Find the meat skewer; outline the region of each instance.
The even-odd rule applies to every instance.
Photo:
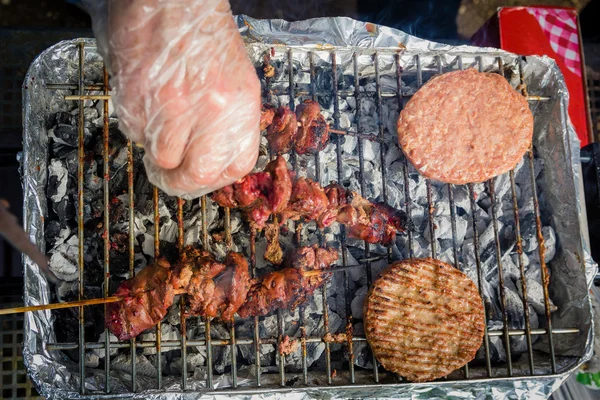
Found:
[[[187,310],[181,310],[188,315],[219,319],[225,322],[231,321],[235,313],[245,316],[263,315],[274,309],[285,307],[293,308],[304,301],[319,287],[329,279],[330,273],[321,273],[321,269],[327,268],[337,260],[337,250],[314,247],[301,247],[289,259],[288,266],[281,270],[270,273],[261,278],[250,280],[247,260],[239,253],[229,252],[224,264],[216,261],[208,252],[189,247],[183,248],[180,261],[172,266],[163,258],[146,268],[134,277],[122,283],[115,293],[123,301],[107,304],[106,326],[120,340],[129,340],[155,325],[164,318],[173,302],[175,294],[187,292]]]
[[[412,223],[403,212],[383,203],[372,202],[334,182],[324,188],[316,182],[304,177],[292,180],[292,172],[288,170],[284,157],[279,156],[265,167],[265,171],[250,174],[233,184],[213,193],[212,198],[220,206],[241,209],[252,228],[260,230],[265,227],[269,216],[276,215],[281,225],[288,219],[295,220],[302,218],[316,221],[320,228],[326,227],[336,222],[346,225],[350,237],[388,246],[394,241],[397,232],[403,232],[412,228]]]
[[[329,139],[330,128],[324,117],[320,112],[320,108],[317,102],[311,100],[307,100],[296,108],[295,114],[289,107],[280,106],[274,114],[272,107],[268,105],[264,105],[261,114],[261,130],[267,128],[267,138],[271,152],[274,154],[285,154],[293,149],[299,154],[313,154],[324,149]]]

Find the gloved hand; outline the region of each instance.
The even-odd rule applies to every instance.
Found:
[[[259,125],[261,103],[259,82],[235,23],[227,0],[83,0],[91,15],[99,48],[110,71],[114,106],[119,119],[119,127],[130,139],[143,145],[145,149],[144,163],[150,181],[168,194],[190,198],[197,197],[232,183],[248,173],[256,163],[260,138]]]

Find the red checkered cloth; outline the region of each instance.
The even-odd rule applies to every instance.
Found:
[[[561,57],[567,68],[577,76],[581,76],[581,63],[579,51],[579,43],[576,17],[573,13],[563,9],[553,9],[533,8],[527,8],[527,11],[535,17],[548,38],[552,48],[559,57]]]

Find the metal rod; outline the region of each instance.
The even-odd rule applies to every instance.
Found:
[[[481,295],[484,308],[484,345],[487,373],[490,378],[492,375],[489,343],[489,334],[487,326],[487,304],[483,290],[483,280],[479,248],[479,236],[477,228],[477,218],[476,211],[477,207],[473,185],[471,182],[468,185],[471,208],[473,233],[473,241],[477,272],[477,281],[480,295]]]
[[[496,258],[498,269],[499,285],[501,309],[504,329],[504,343],[507,367],[507,372],[509,377],[513,376],[511,351],[510,346],[509,333],[508,335],[509,325],[507,308],[506,291],[502,259],[502,255],[498,227],[498,222],[496,210],[497,205],[496,201],[494,180],[493,178],[488,181],[488,194],[491,202],[492,222],[494,233],[495,248],[496,254]]]
[[[354,83],[355,90],[354,95],[356,103],[355,119],[357,126],[357,132],[361,130],[360,126],[361,112],[361,100],[359,87],[358,57],[356,51],[353,54],[353,61]],[[364,170],[364,159],[363,146],[360,137],[358,140],[359,164],[360,188],[361,197],[365,197]],[[378,365],[374,353],[372,358],[373,366],[374,382],[379,382]],[[367,286],[370,287],[372,282],[372,270],[370,260],[366,262],[367,269]],[[370,256],[370,244],[364,241],[365,248],[364,253],[367,260]]]
[[[352,335],[353,333],[353,320],[351,306],[349,274],[345,270],[344,275],[344,284],[345,306],[347,333],[348,338],[347,343],[347,352],[348,356],[350,377],[351,383],[355,383],[356,379],[355,377],[354,358]],[[339,129],[340,116],[339,103],[337,67],[337,60],[336,53],[332,52],[331,56],[332,68],[334,111],[333,117],[334,121],[334,127]],[[342,182],[342,152],[341,141],[345,140],[340,137],[336,137],[336,161],[338,181]],[[346,232],[345,225],[340,224],[340,238],[342,258],[342,263],[343,267],[347,267],[347,253]]]
[[[230,327],[231,365],[231,369],[232,387],[235,388],[237,387],[237,351],[235,329],[235,320],[233,319],[230,323]],[[230,208],[226,207],[224,214],[224,224],[225,242],[227,251],[231,251],[232,244],[231,227],[231,215]]]
[[[68,101],[77,100],[107,100],[111,99],[111,95],[90,95],[80,94],[78,95],[66,95],[65,94],[64,99]]]
[[[108,100],[104,100],[103,109],[103,201],[104,205],[103,226],[103,244],[104,284],[103,293],[105,299],[109,297],[110,271],[110,230],[109,226],[110,222],[109,195],[110,166],[109,151],[109,107]],[[110,336],[107,328],[105,328],[105,385],[105,392],[110,393],[110,382],[109,378],[110,368]],[[105,66],[103,69],[104,93],[108,95],[108,73]],[[105,303],[104,310],[104,315],[107,316],[107,307]]]
[[[182,390],[187,390],[187,333],[185,305],[185,295],[180,296],[180,312],[181,334],[181,347],[182,369]],[[178,250],[180,254],[183,252],[185,238],[184,237],[185,232],[184,229],[183,208],[185,201],[181,198],[177,198],[177,213],[178,235]]]
[[[260,358],[261,354],[261,341],[259,329],[259,317],[255,316],[253,319],[253,326],[254,330],[253,335],[253,340],[255,351],[255,372],[256,386],[259,387],[261,386],[261,367],[260,369],[261,362]],[[257,274],[256,261],[256,230],[252,228],[250,235],[250,266],[252,273],[252,277],[256,278]]]
[[[517,199],[516,187],[514,173],[514,169],[509,172],[511,187],[511,192],[515,225],[516,245],[520,275],[525,321],[525,328],[527,344],[530,375],[534,375],[535,368],[534,365],[532,341],[531,334],[530,313],[529,308],[527,286],[524,267],[523,252],[522,239],[520,225],[519,211]]]
[[[127,165],[128,183],[128,192],[129,204],[128,209],[129,213],[128,215],[129,219],[128,228],[128,243],[129,275],[131,279],[135,276],[135,268],[134,263],[135,251],[134,246],[135,242],[134,207],[134,194],[133,171],[134,167],[133,154],[133,148],[131,140],[127,140],[128,152],[128,161]],[[137,379],[136,378],[137,369],[136,350],[136,338],[131,338],[131,361],[132,359],[131,367],[132,379],[131,383],[132,387],[132,392],[136,392]]]
[[[327,285],[322,285],[322,297],[324,320],[324,335],[328,335],[330,333],[329,322],[329,306],[327,300]],[[311,81],[311,97],[313,101],[317,101],[316,92],[316,73],[314,63],[314,52],[309,52],[310,75]],[[330,385],[332,380],[331,367],[331,350],[330,345],[327,341],[325,344],[326,368],[328,382]],[[315,177],[317,183],[321,184],[321,172],[319,152],[315,152]],[[316,233],[317,235],[319,246],[323,247],[325,243],[324,242],[323,235],[321,229],[318,229]]]
[[[154,232],[154,261],[158,260],[160,256],[160,221],[159,202],[158,189],[155,185],[153,188],[153,194]],[[160,391],[162,387],[162,352],[161,348],[162,334],[162,323],[160,320],[156,327],[156,345],[157,363],[156,367],[157,371],[157,387]]]
[[[84,296],[84,199],[83,195],[84,185],[85,156],[84,141],[84,130],[85,120],[83,100],[79,100],[78,109],[78,179],[77,183],[78,209],[78,270],[79,274],[78,291],[78,300],[82,300]],[[85,350],[83,345],[85,336],[84,317],[84,307],[80,305],[79,312],[79,345],[80,349],[79,354],[80,390],[80,394],[85,394]],[[84,90],[84,46],[83,42],[79,42],[79,61],[78,91],[81,96]]]
[[[47,348],[49,351],[62,350],[74,350],[79,348],[78,342],[66,342],[62,343],[48,343]],[[576,328],[554,328],[552,331],[553,335],[578,334],[581,332]],[[86,350],[99,349],[104,349],[106,345],[102,342],[86,342],[84,346]],[[161,343],[166,348],[179,348],[182,343],[178,340],[166,340]],[[126,349],[130,348],[130,343],[126,342],[113,342],[110,346],[114,349]],[[148,348],[156,346],[154,341],[138,341],[135,345],[139,348]],[[211,341],[213,346],[230,346],[230,339],[219,339]],[[306,343],[320,343],[325,342],[323,336],[311,336],[306,338]],[[509,337],[527,336],[525,330],[518,329],[514,330],[509,330]],[[207,341],[205,340],[188,340],[187,346],[205,346]],[[237,341],[238,345],[252,345],[254,338],[239,338]],[[491,330],[487,332],[489,337],[500,337],[504,335],[504,330]],[[271,345],[278,345],[278,339],[274,338],[262,339],[262,344]],[[367,341],[365,335],[354,335],[352,339],[353,343],[363,342]],[[544,335],[548,333],[547,329],[531,329],[531,335]],[[339,343],[338,340],[333,342]],[[345,339],[342,336],[341,340]]]
[[[408,220],[411,220],[411,208],[410,185],[410,181],[408,173],[409,166],[407,158],[404,156],[403,169],[404,192],[405,200],[405,210]],[[396,91],[399,113],[403,108],[403,95],[401,90],[402,86],[402,68],[400,64],[400,54],[394,54],[396,75],[397,93]],[[407,230],[409,254],[410,259],[414,256],[414,248],[413,235],[411,230]]]
[[[385,163],[385,158],[386,154],[384,142],[384,125],[382,116],[383,112],[382,97],[382,91],[380,79],[379,60],[379,53],[375,52],[373,56],[373,61],[375,69],[376,91],[377,118],[378,130],[378,136],[381,142],[379,146],[380,152],[381,173],[382,179],[382,188],[381,194],[383,202],[387,204],[388,200],[387,193],[387,169]],[[392,248],[390,244],[387,248],[388,263],[390,263],[392,259]]]
[[[211,329],[211,323],[210,318],[205,318],[205,342],[207,358],[206,359],[207,379],[206,384],[207,388],[213,388],[213,365],[212,352]],[[206,196],[202,196],[200,201],[202,221],[202,246],[204,250],[209,251],[207,218],[207,200]]]

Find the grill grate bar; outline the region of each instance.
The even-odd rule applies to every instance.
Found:
[[[232,387],[235,388],[237,387],[237,348],[235,330],[235,320],[234,317],[230,323],[230,330],[231,352],[231,369]],[[226,248],[229,252],[232,247],[231,224],[231,212],[230,208],[225,207],[224,210],[224,228]]]
[[[185,299],[186,295],[182,294],[180,297],[180,312],[181,334],[181,347],[182,369],[182,390],[186,390],[187,386],[187,328],[186,323],[187,318],[185,310]],[[180,254],[182,252],[184,245],[184,231],[183,208],[185,202],[182,198],[177,198],[177,213],[178,235],[178,249]]]
[[[344,283],[345,305],[347,333],[347,343],[346,343],[349,362],[350,379],[351,383],[355,383],[354,353],[353,350],[353,322],[351,309],[351,305],[349,275],[349,271],[344,271]],[[332,70],[334,109],[334,129],[340,129],[340,119],[339,98],[337,68],[337,58],[335,52],[331,53]],[[342,157],[341,136],[336,136],[336,162],[338,182],[342,182]],[[342,258],[342,266],[347,267],[347,255],[346,232],[345,225],[340,224],[340,239]]]
[[[385,160],[386,152],[383,143],[385,138],[384,135],[384,125],[382,117],[383,112],[382,97],[382,91],[380,79],[379,60],[379,54],[377,51],[373,56],[373,61],[375,69],[376,91],[377,118],[378,130],[378,135],[381,144],[379,145],[380,153],[380,157],[382,181],[382,201],[387,204],[388,197],[387,194],[387,169],[385,166]],[[387,260],[389,264],[392,259],[392,250],[391,245],[387,247]]]
[[[323,309],[324,331],[324,336],[330,334],[329,323],[329,308],[327,300],[328,297],[327,292],[327,284],[322,286],[322,301]],[[311,98],[313,101],[317,101],[316,92],[316,75],[314,63],[314,52],[309,52]],[[325,342],[326,366],[328,384],[332,384],[331,357],[331,350],[329,342]],[[321,183],[321,178],[320,153],[316,151],[315,156],[315,174],[316,182]],[[317,229],[316,235],[317,234],[319,246],[323,248],[324,244],[323,235],[321,229]]]
[[[511,169],[510,174],[511,192],[515,225],[516,243],[521,282],[523,307],[524,307],[525,325],[525,329],[526,335],[530,373],[533,377],[535,371],[534,367],[533,350],[531,334],[530,315],[526,281],[525,274],[523,255],[522,239],[520,225],[519,210],[518,206],[514,171]]]
[[[255,372],[256,384],[258,387],[261,386],[261,362],[260,358],[261,352],[261,341],[259,329],[259,317],[255,316],[253,319],[253,339],[255,351]],[[252,228],[250,235],[250,263],[249,267],[251,268],[253,278],[256,278],[257,274],[256,261],[256,230]]]
[[[496,260],[498,268],[500,297],[502,316],[503,321],[504,343],[507,365],[507,371],[509,377],[513,376],[512,362],[511,355],[509,335],[508,333],[509,327],[507,308],[506,292],[503,267],[502,262],[502,255],[498,227],[498,222],[496,208],[497,205],[495,191],[494,179],[492,178],[487,182],[488,194],[491,202],[492,220],[494,235],[496,256]]]
[[[156,261],[160,256],[160,245],[159,241],[160,237],[160,216],[159,207],[158,188],[153,186],[153,204],[154,226],[154,260]],[[156,327],[156,346],[157,362],[156,366],[157,372],[157,387],[160,391],[162,387],[162,358],[161,354],[162,328],[162,321],[159,321]]]
[[[79,270],[78,297],[80,301],[84,296],[84,206],[83,202],[84,172],[85,167],[84,160],[85,155],[84,144],[84,125],[85,121],[83,100],[79,100],[78,125],[78,180],[77,184],[78,190],[78,266]],[[85,395],[85,350],[83,345],[85,333],[84,322],[84,306],[79,306],[79,352],[80,392]],[[79,42],[79,50],[78,91],[79,95],[83,95],[84,91],[84,49],[83,42]]]
[[[545,248],[542,230],[539,204],[537,190],[537,186],[535,180],[533,145],[532,145],[527,155],[531,180],[534,209],[534,213],[536,221],[536,232],[541,270],[544,298],[545,314],[548,331],[548,343],[552,367],[552,373],[556,373],[556,361],[554,344],[552,332],[552,324],[549,293],[549,277],[545,259]],[[525,82],[523,74],[522,57],[518,62],[518,70],[522,94],[526,94]]]
[[[103,258],[104,272],[103,293],[105,298],[109,297],[110,271],[110,230],[109,226],[110,222],[109,213],[109,184],[110,176],[109,153],[109,107],[108,100],[104,100],[103,105],[103,161],[104,165],[103,176],[103,200],[104,204],[103,233]],[[109,378],[110,368],[110,340],[108,328],[105,327],[104,334],[105,332],[105,392],[110,393],[110,382]],[[105,67],[103,69],[104,91],[105,96],[109,93],[109,86],[108,73]],[[107,306],[105,303],[104,308],[104,315],[107,315]]]
[[[404,156],[403,167],[402,165],[405,197],[405,210],[408,220],[411,220],[411,204],[410,185],[410,181],[408,173],[409,167],[408,159]],[[401,112],[403,108],[402,79],[402,74],[403,70],[400,64],[400,54],[395,54],[394,58],[396,77],[397,90],[396,95],[398,103],[398,111]],[[407,230],[409,256],[411,259],[414,255],[414,248],[413,235],[411,230]]]
[[[129,277],[135,277],[134,260],[135,255],[134,244],[135,237],[134,232],[134,197],[133,174],[133,169],[134,165],[133,160],[133,149],[132,140],[127,140],[128,154],[127,152],[128,160],[127,166],[128,184],[128,197],[129,201],[128,210],[129,214],[128,233],[128,249],[129,271]],[[136,338],[131,338],[131,367],[132,381],[131,379],[132,392],[136,392],[136,383],[137,381],[136,376],[137,372],[136,357]]]
[[[468,185],[472,218],[473,235],[474,253],[476,261],[477,277],[479,293],[481,295],[484,307],[484,322],[485,326],[484,331],[484,345],[487,371],[490,378],[492,375],[489,342],[489,334],[487,326],[487,303],[483,293],[483,280],[479,248],[479,234],[477,228],[477,222],[476,207],[477,207],[474,189],[472,183],[469,183]]]
[[[63,343],[49,343],[46,348],[51,351],[62,350],[70,350],[79,349],[78,342],[65,342]],[[554,328],[551,334],[556,335],[578,334],[579,330],[575,328]],[[101,349],[105,349],[105,343],[101,342],[86,342],[84,345],[86,350]],[[179,348],[181,343],[179,340],[166,340],[162,342],[162,346],[166,348]],[[114,349],[127,349],[131,347],[130,343],[126,342],[112,342],[110,346]],[[230,339],[218,339],[210,341],[212,346],[230,346]],[[510,337],[526,336],[527,332],[522,329],[512,329],[508,331]],[[137,348],[148,348],[156,346],[154,341],[138,341],[136,344]],[[305,338],[307,343],[321,343],[325,341],[322,336],[310,336]],[[208,340],[187,340],[187,346],[205,346]],[[235,342],[239,345],[252,345],[254,338],[240,338]],[[278,345],[278,338],[261,339],[261,344],[270,345]],[[548,333],[547,329],[530,329],[530,335],[544,335]],[[488,331],[488,337],[500,337],[504,335],[504,330]],[[352,339],[354,343],[366,342],[366,337],[363,335],[354,335]]]
[[[207,388],[213,388],[213,363],[212,354],[211,331],[210,333],[211,325],[210,318],[205,318],[205,341],[204,345],[206,346],[206,367],[207,371],[206,384]],[[204,250],[208,250],[209,246],[208,241],[207,212],[206,205],[207,207],[206,196],[202,196],[200,200],[202,223],[202,245]]]
[[[447,184],[447,187],[451,220],[452,243],[454,266],[457,270],[460,270],[460,265],[459,260],[457,240],[456,212],[456,206],[454,200],[454,192],[452,184]],[[459,70],[463,70],[463,61],[461,56],[457,56],[457,65]],[[469,364],[467,362],[463,367],[466,379],[470,378],[469,377]],[[441,63],[437,64],[441,66]],[[440,68],[440,74],[442,71]]]
[[[357,131],[360,132],[361,102],[358,66],[358,57],[356,51],[353,54],[353,61],[354,81],[355,91],[354,95],[356,103],[355,121],[357,126]],[[360,192],[362,197],[365,197],[364,166],[364,157],[362,140],[359,137],[358,142],[359,162]],[[378,363],[373,353],[372,359],[373,367],[373,373],[375,382],[379,382]],[[367,275],[367,286],[370,287],[372,282],[372,270],[371,261],[366,261]],[[364,252],[366,260],[370,258],[370,247],[368,242],[364,241],[364,245],[365,247]]]
[[[430,179],[425,179],[426,183],[426,189],[428,208],[427,212],[428,216],[428,226],[430,239],[431,253],[431,258],[437,258],[437,242],[435,234],[436,226],[435,221],[434,223],[435,206],[433,199],[433,189]],[[419,55],[415,55],[415,60],[417,68],[417,87],[420,88],[423,84],[421,60]],[[441,74],[442,70],[442,66],[440,57],[436,55],[436,62],[439,74]]]

